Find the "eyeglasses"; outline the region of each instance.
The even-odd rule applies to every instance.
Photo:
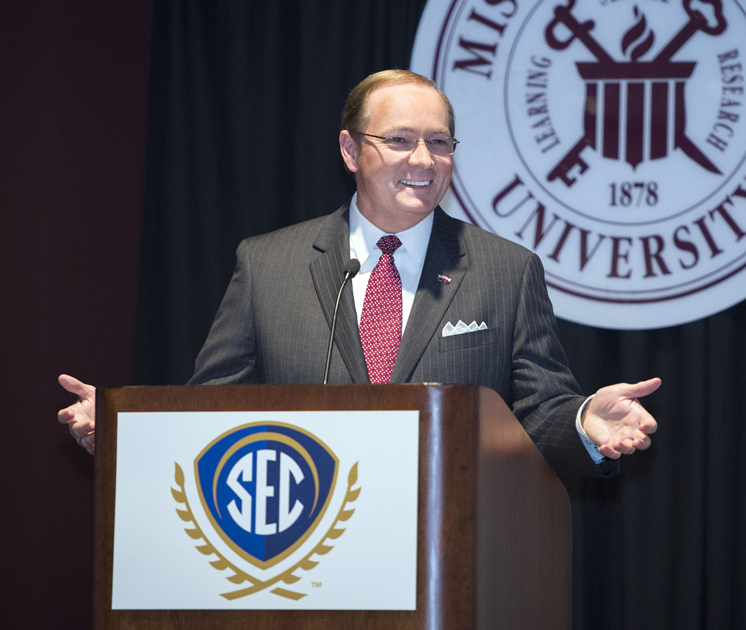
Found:
[[[403,134],[391,137],[386,137],[360,132],[356,132],[360,135],[380,140],[386,147],[393,151],[410,153],[415,151],[420,141],[424,143],[431,155],[441,157],[446,157],[453,154],[459,141],[449,136],[437,137],[428,139],[411,137]]]

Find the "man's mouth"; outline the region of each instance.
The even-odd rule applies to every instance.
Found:
[[[432,180],[421,181],[405,180],[400,180],[400,184],[401,183],[407,186],[418,187],[424,187],[429,186],[432,182]]]

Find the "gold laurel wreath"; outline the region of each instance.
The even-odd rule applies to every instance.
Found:
[[[290,585],[300,580],[294,573],[298,570],[308,571],[314,568],[320,562],[310,559],[315,554],[320,556],[326,554],[334,547],[330,544],[325,544],[328,539],[337,540],[345,531],[345,527],[338,527],[339,522],[347,521],[356,510],[347,508],[348,504],[356,502],[362,488],[352,489],[358,478],[358,461],[351,467],[348,477],[348,485],[344,501],[333,523],[323,538],[304,558],[282,573],[266,581],[253,577],[236,566],[215,549],[194,519],[184,488],[184,474],[179,464],[175,462],[175,480],[178,490],[171,488],[172,494],[177,503],[183,504],[186,509],[176,509],[177,514],[184,522],[191,523],[191,528],[185,527],[185,532],[194,540],[203,540],[204,544],[195,547],[205,556],[215,555],[219,559],[210,561],[211,566],[220,571],[230,570],[233,574],[225,578],[237,585],[247,581],[251,586],[240,590],[221,594],[225,599],[232,600],[247,596],[265,589],[280,581]],[[293,600],[299,600],[307,595],[278,586],[269,592]]]

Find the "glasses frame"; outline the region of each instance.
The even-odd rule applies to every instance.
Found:
[[[449,157],[454,154],[457,146],[460,142],[454,137],[451,138],[453,145],[453,149],[450,153],[443,155],[438,155],[433,153],[428,145],[428,141],[424,138],[418,138],[415,143],[415,147],[411,150],[412,154],[417,148],[417,147],[421,141],[432,157]],[[389,141],[393,140],[393,137],[386,137],[357,131],[356,133],[362,136],[378,139],[378,140]],[[396,151],[398,150],[387,145],[390,150]]]

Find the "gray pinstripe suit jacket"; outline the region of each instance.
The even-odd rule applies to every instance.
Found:
[[[501,395],[558,474],[608,474],[616,472],[616,464],[598,467],[590,459],[574,428],[575,415],[583,400],[558,339],[556,325],[539,259],[525,248],[449,216],[438,207],[418,289],[391,378],[393,383],[420,382],[482,385],[493,389]],[[237,267],[206,342],[197,359],[192,384],[272,383],[277,384],[321,383],[332,314],[344,267],[349,257],[348,206],[330,215],[243,241],[237,251]],[[348,287],[341,299],[329,383],[369,383],[352,294]],[[442,338],[442,328],[449,322],[454,323],[486,322],[487,330]],[[437,280],[439,272],[452,278],[448,285]]]

